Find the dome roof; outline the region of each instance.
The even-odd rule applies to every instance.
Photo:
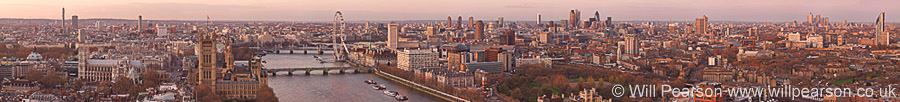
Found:
[[[41,60],[43,59],[42,55],[41,55],[36,52],[33,52],[27,56],[26,60],[31,60],[36,61]]]

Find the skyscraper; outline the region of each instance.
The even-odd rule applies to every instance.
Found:
[[[612,20],[611,22],[612,18],[613,17],[607,17],[607,20],[605,22],[608,27],[611,27],[612,25]]]
[[[552,32],[554,34],[558,33],[557,32],[557,28],[558,24],[556,24],[552,21],[549,21],[550,27],[549,29],[551,33]]]
[[[708,24],[708,20],[707,16],[704,15],[702,18],[698,18],[696,19],[694,25],[696,35],[697,34],[703,34],[703,35],[707,34]]]
[[[425,31],[426,36],[426,40],[431,41],[437,42],[435,41],[439,40],[435,38],[437,37],[436,35],[437,31],[436,33],[436,28],[431,26],[427,26],[429,27],[426,27],[426,33]]]
[[[453,17],[449,16],[447,18],[447,23],[445,25],[446,28],[450,28],[452,25],[452,18]]]
[[[813,15],[814,14],[810,12],[807,17],[807,24],[811,24],[809,25],[813,24],[814,20]]]
[[[569,21],[568,19],[570,27],[574,27],[576,23],[572,22],[574,21],[578,21],[575,19],[577,19],[576,16],[576,10],[570,10],[570,11],[569,15],[570,13]],[[564,22],[559,22],[562,23]]]
[[[462,21],[462,16],[458,16],[458,17],[457,21],[458,19],[457,24],[456,27],[457,25],[457,29],[461,28],[462,23],[461,25]]]
[[[475,29],[475,34],[473,38],[477,40],[481,40],[484,39],[485,26],[483,21],[481,20],[477,20],[479,21],[476,21],[475,27],[476,31]]]
[[[847,19],[843,19],[841,23],[841,25],[847,25]]]
[[[600,21],[601,18],[600,17],[599,11],[595,11],[595,12],[594,16],[593,21]]]
[[[504,18],[503,17],[499,17],[498,20],[498,24],[500,28],[504,27],[504,23],[503,20]]]
[[[875,26],[876,26],[875,35],[876,33],[876,44],[879,45],[887,45],[890,43],[889,39],[890,41],[889,33],[884,31],[886,30],[884,29],[885,25],[885,12],[882,12],[877,18]]]
[[[395,22],[390,22],[388,25],[388,35],[387,48],[394,50],[395,50],[398,48],[399,44],[398,45],[399,41],[399,24]]]
[[[817,24],[822,22],[822,20],[821,15],[817,14],[816,15],[814,19],[815,20],[814,24],[815,22]]]
[[[575,19],[574,21],[570,21],[570,22],[574,22],[575,25],[573,25],[574,27],[579,28],[581,27],[581,21],[580,16],[581,18],[581,14],[580,10],[576,9],[575,11],[576,17],[575,15]]]
[[[369,33],[369,32],[371,28],[370,26],[370,22],[368,21],[366,21],[364,27],[364,33]]]
[[[143,23],[142,19],[142,15],[139,15],[138,18],[138,23],[137,28],[138,26],[138,32],[142,32],[143,29],[142,28],[143,24],[142,21]]]
[[[79,28],[78,23],[78,16],[77,15],[73,15],[72,18],[72,22],[71,20],[73,29],[77,30]]]
[[[541,19],[541,15],[539,12],[537,15],[537,24],[540,25],[542,21]]]
[[[84,31],[83,29],[80,29],[76,30],[76,31],[78,42],[84,42],[85,40],[86,35],[83,35]]]

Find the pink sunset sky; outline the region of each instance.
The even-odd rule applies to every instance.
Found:
[[[572,9],[581,9],[583,18],[593,17],[594,11],[599,11],[603,17],[610,16],[616,21],[625,20],[688,21],[706,14],[713,21],[763,21],[770,22],[805,21],[807,14],[811,12],[825,17],[829,17],[831,22],[838,22],[843,19],[853,22],[874,22],[878,14],[882,11],[886,12],[887,22],[895,22],[900,21],[900,0],[0,0],[0,18],[35,18],[60,19],[61,8],[66,7],[66,16],[78,15],[81,19],[92,18],[136,19],[136,15],[143,15],[144,19],[157,20],[205,20],[207,14],[214,20],[271,21],[330,21],[334,12],[339,10],[343,12],[346,20],[353,21],[431,20],[444,20],[448,16],[453,16],[454,20],[457,16],[472,16],[478,19],[492,20],[502,16],[507,20],[521,20],[534,21],[538,13],[543,14],[543,20],[559,20],[568,18],[568,11]]]

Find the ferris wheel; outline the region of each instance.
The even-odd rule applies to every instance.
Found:
[[[333,44],[332,44],[334,51],[334,56],[337,62],[338,61],[346,60],[347,59],[346,55],[341,53],[341,48],[338,48],[338,39],[340,39],[340,44],[342,47],[344,51],[343,52],[349,54],[349,50],[347,45],[345,43],[345,35],[343,31],[344,31],[346,23],[344,21],[341,11],[337,11],[334,16],[333,27],[332,26],[333,31],[332,40]]]

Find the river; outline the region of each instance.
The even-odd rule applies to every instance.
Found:
[[[412,88],[403,85],[397,82],[394,82],[371,73],[349,74],[338,74],[338,71],[331,71],[329,75],[324,75],[319,71],[315,71],[309,76],[305,76],[302,71],[294,72],[294,76],[288,76],[287,73],[278,73],[278,76],[269,76],[269,85],[281,102],[388,102],[397,101],[392,97],[386,96],[382,91],[391,90],[396,91],[409,98],[408,102],[443,102],[444,100]],[[273,69],[295,67],[318,67],[341,66],[349,66],[349,64],[332,62],[326,63],[320,63],[313,58],[313,55],[303,55],[301,50],[298,54],[269,54],[262,59],[266,61],[264,67]],[[370,79],[386,86],[387,90],[373,90],[371,85],[363,82]],[[314,55],[324,58],[333,58],[328,53],[321,55]],[[309,52],[314,54],[314,51]]]

